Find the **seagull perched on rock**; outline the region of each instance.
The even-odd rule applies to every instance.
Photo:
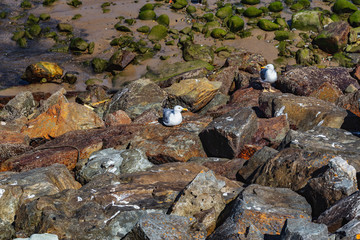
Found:
[[[275,82],[277,81],[277,72],[276,72],[273,64],[269,64],[261,68],[260,75],[262,82],[270,84],[269,90],[270,92],[274,92],[271,88],[271,84]],[[267,92],[267,90],[264,90],[264,92]]]
[[[174,109],[164,108],[163,111],[163,117],[162,121],[165,126],[174,126],[179,125],[182,121],[182,117],[181,112],[184,111],[188,111],[188,109],[178,105],[173,108]]]

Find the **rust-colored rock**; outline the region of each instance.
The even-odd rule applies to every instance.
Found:
[[[100,127],[105,127],[103,122],[96,113],[82,105],[75,103],[63,103],[61,104],[56,104],[52,106],[45,112],[41,114],[36,118],[28,122],[26,127],[23,128],[21,132],[27,135],[31,138],[46,138],[57,137],[67,132],[77,130],[84,129],[88,129]]]
[[[127,115],[125,111],[119,110],[117,111],[107,115],[104,120],[107,127],[112,126],[120,125],[125,124],[129,124],[132,122],[130,117]]]
[[[232,53],[230,57],[228,57],[224,65],[225,66],[237,66],[239,70],[245,71],[252,74],[258,74],[261,68],[261,66],[265,66],[267,63],[266,59],[261,55],[259,54],[247,52],[247,51],[242,49],[238,51],[233,53]]]
[[[244,89],[240,89],[236,91],[231,95],[230,99],[229,104],[236,104],[237,106],[246,107],[254,107],[258,106],[258,103],[259,97],[262,91],[252,88],[246,88]]]
[[[4,130],[0,130],[0,163],[9,158],[18,155],[23,154],[23,153],[32,149],[29,145],[29,141],[30,139],[25,135],[18,132],[8,131]]]
[[[335,85],[328,82],[324,82],[320,87],[316,89],[308,96],[313,97],[333,103],[335,103],[339,98],[339,97],[343,95],[341,90]]]
[[[275,148],[277,148],[280,144],[287,133],[290,129],[289,124],[285,115],[283,115],[276,117],[267,119],[261,118],[258,119],[258,129],[254,136],[253,143],[258,146],[262,147],[265,146],[269,146]]]

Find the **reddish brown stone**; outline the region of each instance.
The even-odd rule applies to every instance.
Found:
[[[250,159],[255,153],[256,152],[261,149],[261,147],[254,145],[247,144],[245,145],[244,146],[241,151],[238,155],[238,157],[246,160]]]
[[[107,127],[112,126],[120,125],[125,124],[129,124],[132,122],[130,117],[126,114],[127,113],[121,110],[119,110],[117,111],[107,115],[104,120]]]
[[[228,94],[230,92],[234,90],[235,86],[234,81],[238,72],[239,71],[237,66],[231,66],[219,70],[219,71],[214,74],[208,77],[210,81],[215,81],[222,82],[222,86],[220,87],[219,91],[224,94]]]
[[[259,97],[262,91],[261,90],[257,90],[253,88],[247,88],[243,89],[240,89],[236,91],[231,95],[229,103],[231,104],[235,104],[239,107],[255,107],[259,105],[258,103]]]
[[[326,101],[334,103],[339,99],[339,97],[343,95],[342,91],[335,85],[328,82],[324,82],[320,87],[315,89],[315,90],[308,96],[313,97]]]
[[[86,107],[76,103],[60,103],[52,106],[45,112],[41,114],[36,118],[28,122],[27,126],[23,127],[22,132],[27,135],[31,138],[46,138],[57,137],[67,132],[82,129],[88,129],[100,127],[104,126],[103,122],[95,112]]]
[[[289,124],[285,115],[283,115],[276,117],[267,119],[261,118],[258,119],[258,129],[254,136],[254,144],[261,147],[265,146],[269,146],[275,148],[277,148],[290,129]]]
[[[237,180],[236,175],[239,169],[241,169],[244,164],[246,160],[244,159],[238,158],[236,159],[224,161],[208,161],[202,164],[204,166],[212,170],[217,174],[225,177],[232,180]]]

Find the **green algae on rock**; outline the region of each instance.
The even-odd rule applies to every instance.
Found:
[[[320,11],[306,10],[304,11],[298,12],[292,15],[292,21],[291,28],[294,28],[299,30],[308,31],[310,30],[315,31],[320,31],[322,28],[321,18],[322,14]]]
[[[289,31],[285,31],[279,30],[280,31],[275,31],[275,37],[274,39],[279,41],[283,41],[289,39],[290,37],[290,33]]]
[[[296,63],[301,65],[308,66],[320,63],[321,59],[320,59],[319,55],[314,54],[310,49],[306,48],[302,49],[299,49],[296,53]]]
[[[199,60],[210,63],[213,63],[214,57],[214,53],[211,47],[206,45],[200,44],[193,44],[188,42],[184,44],[183,51],[183,57],[185,61],[192,61]]]
[[[154,5],[150,3],[148,3],[146,4],[140,8],[140,12],[147,10],[154,10]]]
[[[165,26],[169,26],[170,20],[168,15],[164,14],[161,15],[156,19],[157,23]]]
[[[214,14],[212,13],[206,13],[201,17],[204,19],[208,22],[210,22],[214,21]]]
[[[360,25],[360,11],[355,11],[355,12],[351,14],[348,20],[349,20],[349,22],[352,27],[359,27]]]
[[[71,24],[65,23],[60,23],[57,25],[57,29],[61,32],[72,32],[73,30],[73,26]]]
[[[279,1],[274,1],[276,2],[271,2],[268,7],[269,11],[274,12],[279,12],[283,10],[283,6],[281,2]]]
[[[245,16],[246,17],[253,18],[258,17],[262,15],[263,11],[255,7],[252,6],[248,8],[243,12],[244,17]]]
[[[227,33],[227,31],[223,29],[219,28],[216,28],[211,31],[211,36],[216,39],[223,38],[224,38]]]
[[[33,82],[39,82],[43,79],[46,79],[46,81],[55,81],[61,78],[63,74],[63,70],[58,64],[51,62],[45,62],[41,61],[34,64],[29,65],[26,69],[23,77],[26,81]]]
[[[192,5],[191,5],[187,7],[186,10],[187,13],[191,14],[196,12],[196,7]]]
[[[156,13],[152,10],[143,10],[145,11],[141,11],[139,14],[138,18],[141,20],[152,20],[156,19]]]
[[[231,32],[237,32],[243,29],[244,27],[244,23],[243,18],[242,20],[239,16],[235,15],[231,17],[230,17],[227,22],[227,26],[228,26]]]
[[[43,14],[40,14],[39,18],[41,19],[39,20],[45,21],[50,19],[50,15],[47,13],[42,13]]]
[[[173,77],[192,70],[200,69],[204,68],[208,70],[209,71],[211,71],[215,68],[210,64],[208,63],[203,61],[197,60],[198,61],[179,62],[172,64],[165,63],[155,69],[155,68],[148,67],[148,71],[145,75],[145,77],[150,79],[153,81],[158,82],[162,82],[167,80]]]
[[[122,25],[121,22],[119,22],[115,24],[114,27],[116,30],[124,32],[131,32],[131,29],[126,26]]]
[[[339,14],[346,13],[351,13],[357,11],[358,9],[354,4],[346,0],[337,0],[334,4],[332,9],[333,11],[334,12]]]
[[[277,24],[267,19],[260,19],[257,24],[259,27],[260,28],[265,31],[274,31],[280,29],[280,25]]]
[[[158,41],[165,38],[167,35],[168,30],[165,26],[161,25],[157,25],[151,28],[149,35],[148,33],[148,39],[151,41]]]
[[[150,27],[148,26],[142,26],[138,28],[137,27],[137,31],[142,33],[146,33],[150,32]]]
[[[260,3],[260,0],[241,0],[241,3],[249,5],[255,5]]]
[[[70,44],[69,49],[76,52],[83,52],[87,50],[89,44],[86,41],[79,37],[75,38],[71,39],[71,40]]]
[[[187,6],[188,4],[187,0],[174,0],[174,2],[171,6],[171,8],[176,9],[181,9]]]
[[[217,17],[221,19],[225,19],[225,18],[230,16],[231,14],[232,16],[232,7],[230,6],[225,6],[217,10],[216,15],[215,13],[216,17]]]

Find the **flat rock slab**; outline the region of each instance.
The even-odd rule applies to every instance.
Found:
[[[283,73],[276,83],[277,88],[284,92],[292,93],[296,95],[303,96],[308,96],[314,91],[320,87],[324,82],[328,82],[333,84],[339,88],[343,93],[347,87],[352,84],[359,90],[360,86],[356,79],[352,77],[349,72],[349,69],[341,67],[335,67],[325,68],[321,69],[313,66],[309,67],[294,68]]]
[[[202,142],[204,148],[208,156],[214,157],[235,158],[240,152],[242,147],[250,140],[252,136],[255,132],[257,128],[257,117],[254,111],[250,108],[239,108],[231,111],[224,115],[213,120],[199,135]]]
[[[89,129],[101,127],[104,127],[104,123],[100,117],[93,111],[86,107],[77,103],[60,103],[52,106],[45,112],[41,114],[34,119],[30,120],[22,130],[22,133],[29,136],[31,138],[46,138],[48,139],[57,137],[67,132],[84,129]]]
[[[150,214],[144,215],[128,235],[123,240],[144,239],[160,239],[173,239],[196,240],[205,240],[206,236],[206,232],[204,226],[201,224],[197,223],[196,218],[173,215],[159,214],[154,213]],[[138,236],[143,236],[139,238]]]
[[[310,221],[311,217],[311,208],[304,198],[291,190],[286,188],[272,188],[254,184],[247,187],[238,197],[233,204],[229,215],[220,226],[216,229],[214,233],[209,236],[209,239],[242,239],[248,230],[247,228],[250,224],[256,227],[262,234],[279,235],[285,223],[286,219],[295,218],[302,218]]]
[[[325,126],[335,128],[340,128],[342,125],[347,114],[345,110],[330,103],[316,98],[296,96],[292,94],[270,93],[265,93],[260,96],[259,101],[260,108],[268,118],[283,115],[287,116],[291,129],[308,130],[316,126]]]
[[[359,164],[360,156],[360,140],[359,138],[344,130],[326,127],[316,127],[313,129],[305,132],[290,130],[282,144],[283,147],[297,148],[302,149],[309,152],[316,152],[325,154],[329,154],[335,156],[340,156],[349,162],[356,170],[358,173],[360,170],[360,162]]]
[[[213,99],[216,94],[219,90],[223,83],[216,81],[210,81],[206,78],[199,78],[197,79],[187,79],[183,80],[178,83],[175,83],[169,87],[164,89],[169,95],[168,101],[172,106],[179,105],[188,108],[193,112],[197,112]]]

